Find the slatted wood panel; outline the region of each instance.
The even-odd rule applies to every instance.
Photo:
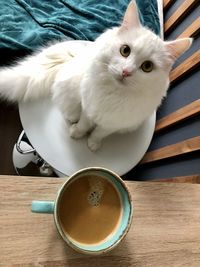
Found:
[[[196,68],[200,66],[200,50],[198,50],[174,69],[171,71],[170,75],[170,79],[171,83],[174,82],[175,82],[183,77]]]
[[[189,28],[187,28],[177,37],[180,38],[191,37],[195,38],[200,32],[200,17],[198,18],[195,20],[194,20],[192,24],[187,27]]]
[[[175,182],[196,183],[200,183],[200,172],[194,175],[174,177],[162,179],[166,176],[166,172],[163,173],[163,178],[161,173],[162,178],[156,179],[152,176],[153,172],[157,178],[155,172],[158,166],[163,171],[163,164],[165,159],[173,158],[176,163],[176,158],[181,159],[183,155],[189,154],[193,156],[192,160],[197,159],[200,149],[200,128],[197,136],[192,138],[185,137],[186,140],[162,147],[146,153],[135,173],[136,180],[142,180],[138,174],[140,174],[148,176],[149,174],[154,181]],[[160,132],[159,138],[162,138],[162,133],[164,132],[166,136],[175,127],[177,123],[179,123],[194,116],[199,116],[200,112],[200,99],[192,102],[170,114],[158,120],[156,124],[155,133]],[[181,22],[183,19],[187,19],[188,15],[196,8],[199,1],[195,0],[184,0],[186,1],[177,0],[181,4],[175,9],[174,5],[175,0],[164,0],[164,12],[170,9],[174,11],[172,14],[164,23],[164,36],[170,38],[170,33],[178,27],[181,28]],[[176,90],[178,84],[179,92],[181,91],[180,80],[182,85],[189,75],[191,77],[194,71],[196,72],[200,65],[200,51],[190,52],[192,50],[188,51],[189,56],[170,72],[170,79],[171,83],[170,90]],[[178,34],[176,38],[194,37],[196,40],[199,35],[200,29],[200,18],[196,18],[187,28],[183,29],[181,33]],[[188,85],[188,89],[193,95],[194,84]],[[156,143],[157,135],[154,135],[154,146]],[[167,174],[175,171],[171,169]],[[171,134],[169,138],[173,138]],[[165,106],[167,103],[167,98],[166,100]],[[200,164],[200,157],[199,159],[199,166]],[[180,171],[174,172],[181,173]],[[191,168],[191,174],[193,171]],[[191,13],[190,20],[192,15]]]
[[[172,15],[164,24],[164,30],[165,34],[167,34],[179,23],[183,20],[198,3],[199,0],[184,0],[177,10]]]
[[[200,114],[200,99],[197,100],[181,108],[165,117],[157,121],[156,124],[155,133],[159,132],[169,127],[181,122],[186,119],[188,119],[199,114]]]
[[[182,155],[193,152],[198,151],[200,151],[200,136],[198,136],[183,141],[175,144],[170,145],[157,149],[153,151],[147,152],[146,154],[140,163],[141,164],[143,164],[165,159],[173,157]]]
[[[164,11],[165,11],[173,4],[174,0],[164,0],[163,3]]]

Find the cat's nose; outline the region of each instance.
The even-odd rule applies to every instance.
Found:
[[[123,69],[122,74],[123,78],[130,76],[131,76],[131,72],[129,70],[125,69]]]

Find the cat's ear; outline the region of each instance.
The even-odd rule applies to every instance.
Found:
[[[122,30],[125,29],[127,30],[136,28],[141,27],[141,24],[139,19],[139,15],[136,3],[134,0],[132,0],[129,4],[126,10],[121,27]]]
[[[185,38],[181,39],[178,39],[174,41],[166,41],[165,44],[169,52],[172,59],[175,60],[180,56],[187,50],[189,49],[192,43],[193,39],[191,38]]]

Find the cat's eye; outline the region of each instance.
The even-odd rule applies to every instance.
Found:
[[[128,57],[130,55],[131,51],[130,47],[127,45],[122,45],[120,48],[120,52],[123,57]]]
[[[144,61],[141,65],[141,69],[145,72],[151,72],[153,69],[153,63],[150,61]]]

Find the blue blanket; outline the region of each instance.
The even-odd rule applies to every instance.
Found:
[[[114,26],[118,26],[122,20],[123,15],[130,0],[103,0],[99,1],[95,0],[15,0],[1,0],[0,19],[0,48],[8,48],[12,50],[20,50],[20,49],[32,51],[38,47],[54,40],[66,40],[70,39],[89,40],[93,40],[106,29]],[[140,12],[140,16],[142,23],[152,29],[158,35],[160,31],[160,28],[156,0],[137,0]]]

